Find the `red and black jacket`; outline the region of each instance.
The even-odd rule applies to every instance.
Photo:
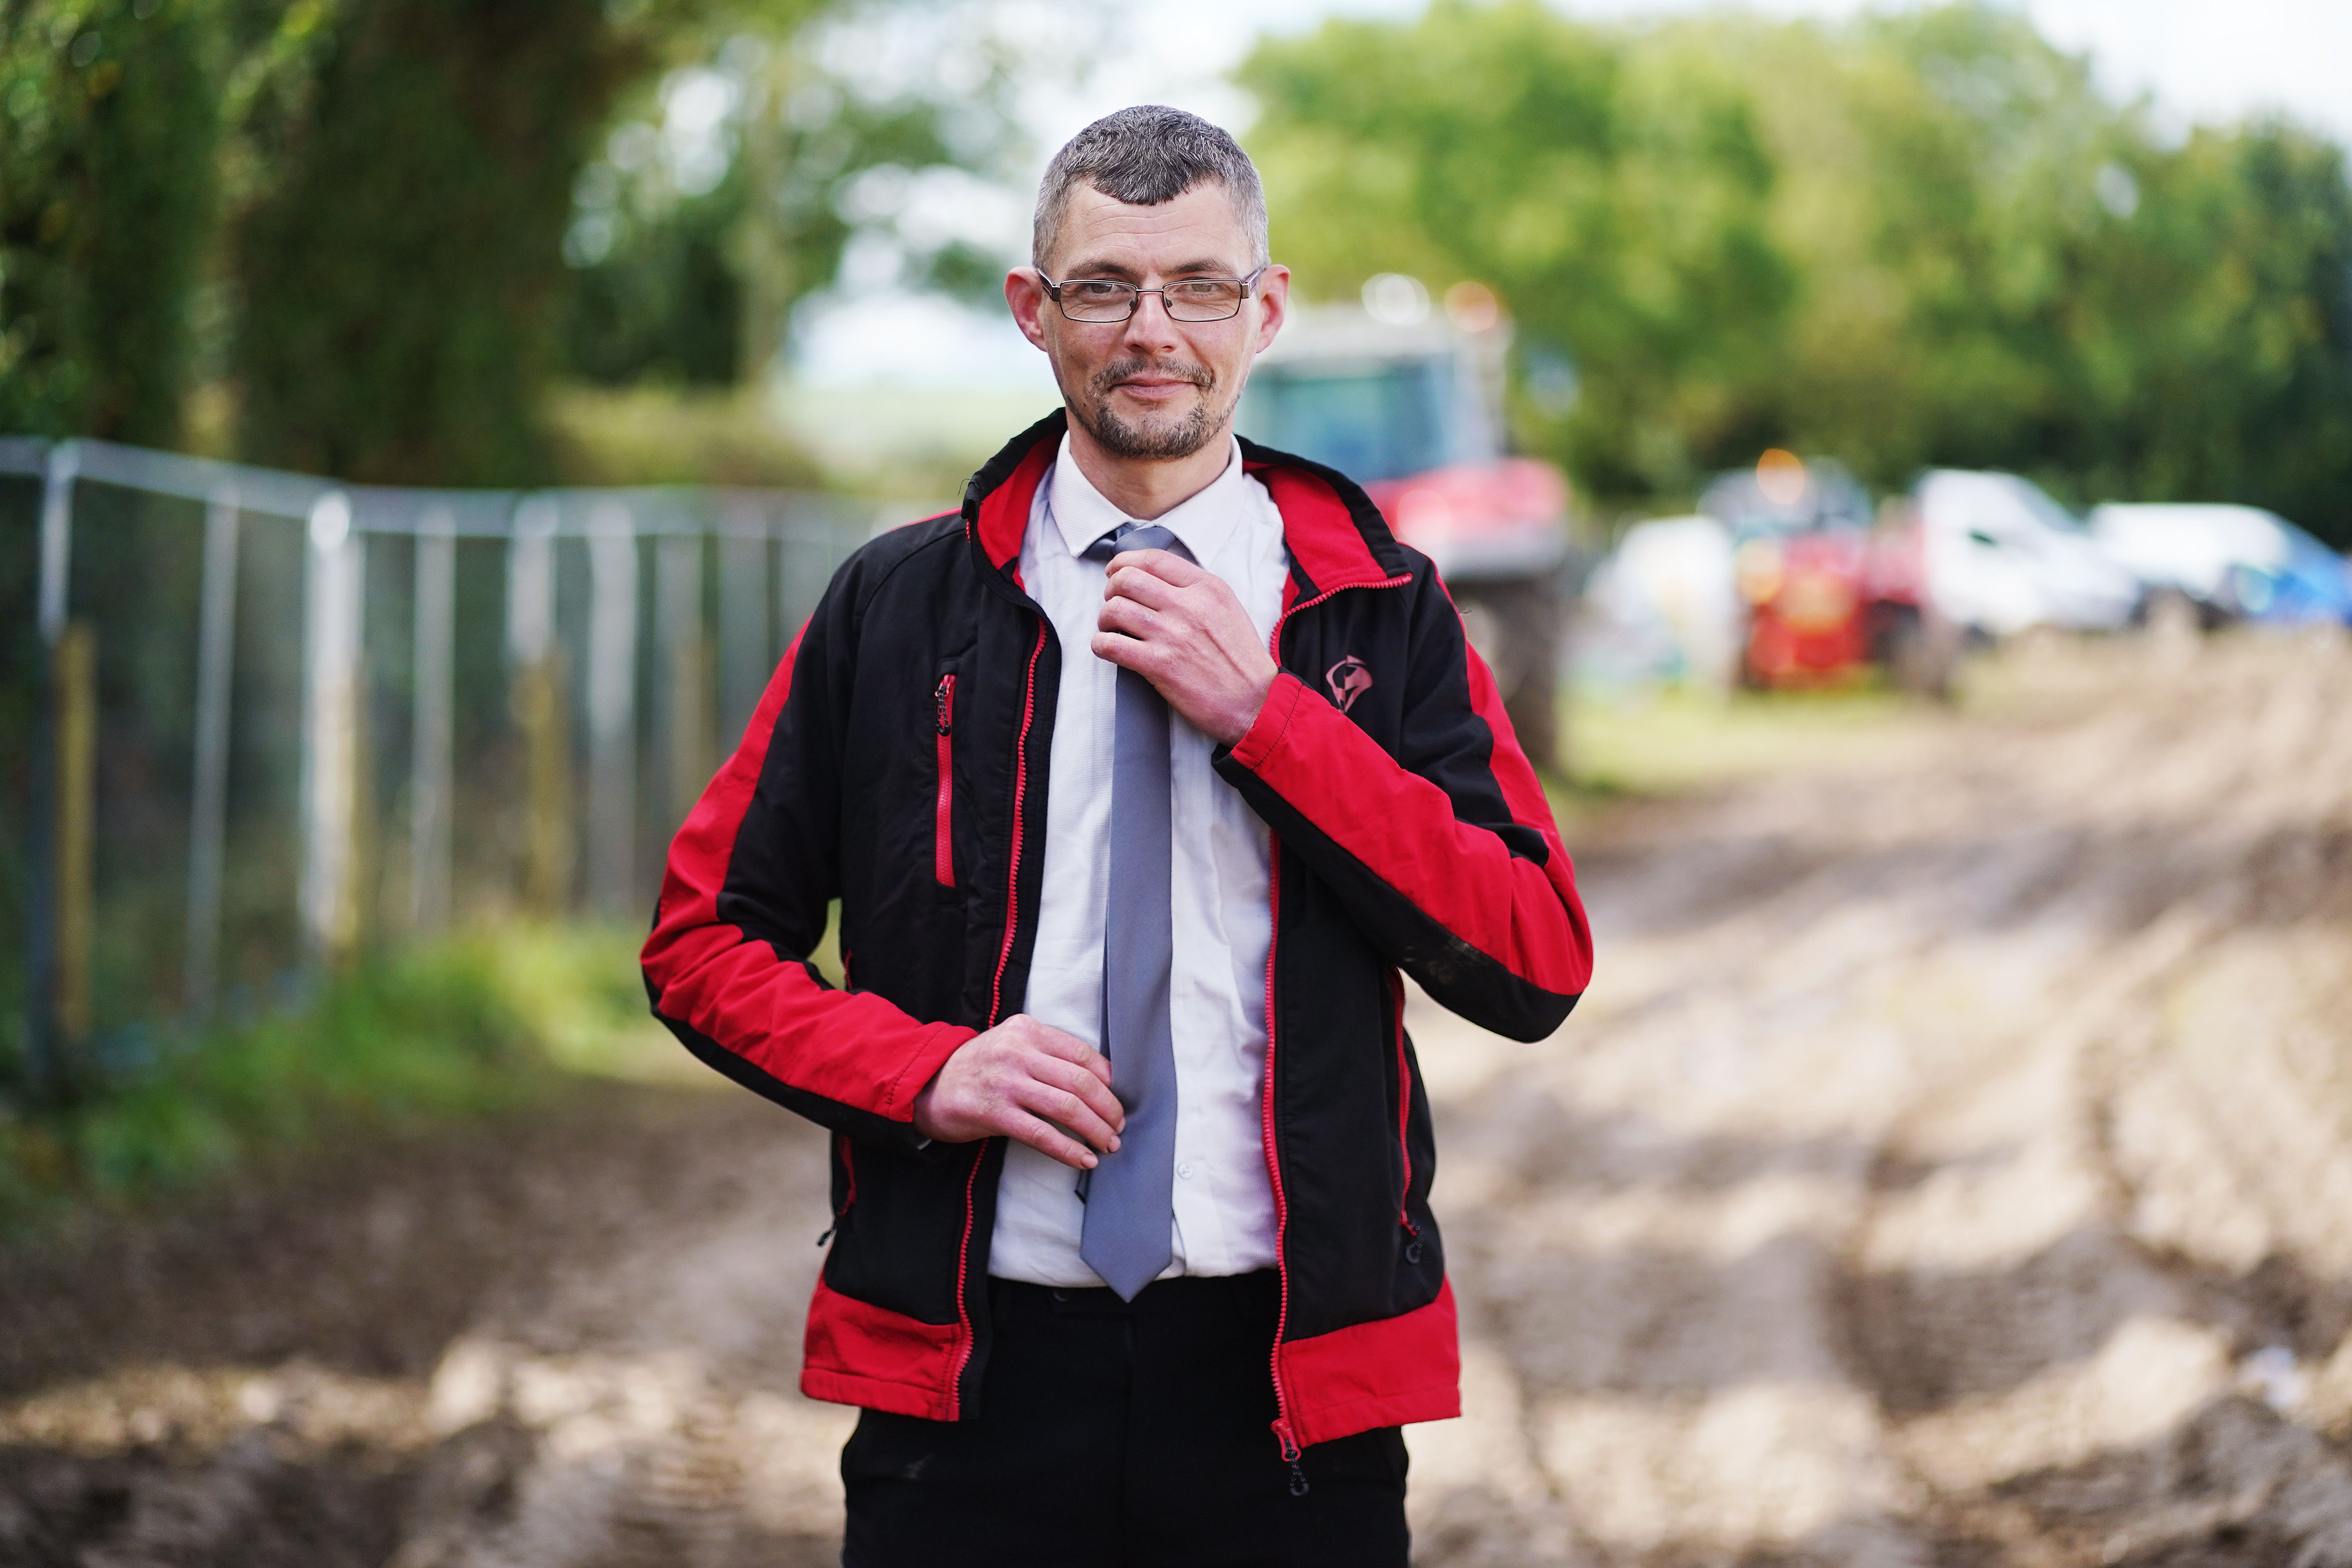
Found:
[[[927,1144],[911,1127],[912,1099],[962,1042],[1021,1009],[1038,913],[1054,701],[1064,649],[1017,574],[1034,495],[1065,430],[1058,411],[1012,442],[971,480],[961,512],[893,531],[845,563],[776,672],[740,743],[676,836],[643,963],[656,1014],[707,1064],[834,1131],[835,1237],[808,1314],[803,1388],[810,1396],[947,1421],[971,1413],[991,1342],[983,1289],[1003,1141]],[[1362,491],[1334,471],[1244,443],[1244,462],[1277,502],[1293,565],[1273,644],[1283,671],[1252,730],[1214,764],[1270,826],[1275,845],[1263,1136],[1277,1207],[1283,1310],[1271,1363],[1284,1448],[1459,1413],[1455,1313],[1427,1199],[1434,1163],[1430,1117],[1402,1019],[1402,970],[1463,1017],[1515,1038],[1537,1041],[1559,1026],[1588,981],[1591,942],[1568,858],[1491,679],[1427,558],[1398,543]],[[810,962],[837,897],[845,988],[831,987]]]

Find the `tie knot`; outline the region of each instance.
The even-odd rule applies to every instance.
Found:
[[[1178,546],[1172,531],[1160,525],[1129,521],[1101,536],[1084,552],[1084,559],[1104,563],[1123,551],[1140,549],[1172,549]]]

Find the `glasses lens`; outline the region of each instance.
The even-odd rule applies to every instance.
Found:
[[[1085,321],[1123,321],[1132,314],[1137,297],[1135,286],[1108,279],[1080,279],[1062,284],[1060,300],[1063,312],[1072,320]]]
[[[1189,279],[1169,284],[1164,300],[1172,319],[1199,321],[1226,319],[1237,313],[1244,296],[1244,284],[1233,279]]]

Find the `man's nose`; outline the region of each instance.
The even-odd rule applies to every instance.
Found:
[[[1131,342],[1150,342],[1171,346],[1179,341],[1174,322],[1166,310],[1164,296],[1158,292],[1149,292],[1139,295],[1135,310],[1126,324],[1126,339]]]

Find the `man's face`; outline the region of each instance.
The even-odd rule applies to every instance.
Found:
[[[1071,416],[1110,456],[1145,460],[1186,458],[1224,435],[1255,354],[1273,341],[1286,303],[1287,269],[1268,268],[1236,317],[1205,323],[1171,321],[1159,294],[1143,295],[1134,316],[1125,322],[1070,321],[1046,296],[1037,268],[1016,268],[1007,279],[1007,297],[1026,336],[1048,354]],[[1166,204],[1150,207],[1121,203],[1082,183],[1072,192],[1045,270],[1058,283],[1075,279],[1111,279],[1154,289],[1185,278],[1244,278],[1253,270],[1249,237],[1223,184],[1203,181]]]

